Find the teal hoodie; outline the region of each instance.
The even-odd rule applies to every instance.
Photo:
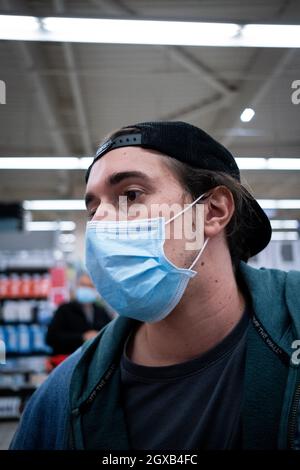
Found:
[[[244,394],[242,406],[243,449],[300,449],[300,349],[298,355],[294,341],[300,339],[300,272],[292,271],[288,273],[277,270],[262,269],[257,270],[241,262],[240,275],[250,294],[254,315],[247,333],[246,357],[244,383]],[[90,342],[57,369],[36,393],[27,407],[21,425],[11,445],[11,449],[44,448],[64,449],[129,450],[130,446],[127,427],[121,400],[120,360],[126,338],[137,321],[119,317],[107,325],[94,340]],[[37,426],[33,420],[38,416],[41,424]],[[27,438],[29,428],[32,436]]]

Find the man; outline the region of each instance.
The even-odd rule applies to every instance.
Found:
[[[259,205],[240,183],[239,172],[232,154],[199,128],[180,122],[149,122],[123,128],[108,137],[99,149],[87,175],[86,203],[90,221],[87,226],[86,243],[86,263],[93,281],[100,294],[120,314],[93,341],[79,350],[53,373],[31,400],[12,444],[12,449],[166,449],[170,450],[197,449],[255,449],[300,448],[300,377],[295,342],[300,336],[299,273],[249,268],[245,262],[268,244],[271,236],[270,223]],[[185,225],[188,214],[191,225],[178,236],[178,216]],[[191,232],[200,237],[189,245]],[[135,206],[140,212],[130,211]],[[175,204],[177,209],[170,213]]]
[[[111,320],[104,307],[96,304],[98,294],[90,278],[87,274],[83,273],[78,278],[75,295],[75,299],[67,303],[60,305],[54,315],[53,319],[49,325],[46,340],[48,344],[52,347],[54,355],[68,355],[72,353],[86,341],[95,337],[101,329]]]

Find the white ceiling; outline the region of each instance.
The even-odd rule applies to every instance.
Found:
[[[0,157],[15,156],[48,156],[89,155],[94,152],[100,140],[110,131],[120,126],[151,119],[168,119],[185,120],[201,127],[228,146],[235,156],[288,157],[300,157],[300,107],[291,103],[291,82],[300,78],[300,50],[209,47],[134,46],[118,45],[42,43],[0,41],[0,79],[7,83],[7,105],[0,105]],[[16,1],[0,0],[0,12],[45,16],[59,14],[73,16],[223,21],[300,24],[300,2],[296,0],[253,0],[247,3],[236,0],[179,1],[175,0],[93,0],[56,0],[50,1],[38,0]],[[74,171],[22,171],[0,170],[0,200],[68,198],[80,198],[84,191],[83,172]],[[243,175],[258,198],[300,198],[300,172],[286,171],[244,171]],[[257,113],[251,123],[241,123],[239,116],[245,107],[253,107]],[[280,211],[277,217],[300,218],[300,211]],[[53,214],[34,214],[39,220],[59,215]],[[63,218],[74,218],[75,214],[59,214]]]

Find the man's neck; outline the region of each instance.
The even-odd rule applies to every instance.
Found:
[[[153,324],[145,323],[141,324],[134,334],[128,348],[127,354],[133,362],[147,366],[165,366],[188,361],[201,355],[214,347],[225,338],[239,321],[245,309],[245,300],[238,286],[229,260],[229,265],[224,270],[224,265],[218,269],[211,270],[210,260],[208,258],[205,263],[199,263],[199,274],[192,279],[183,297],[178,305],[165,319]]]

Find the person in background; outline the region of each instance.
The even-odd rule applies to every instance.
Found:
[[[60,305],[54,315],[53,319],[49,325],[46,340],[48,345],[52,347],[54,355],[68,355],[72,353],[86,341],[95,337],[98,333],[111,319],[105,308],[97,304],[96,301],[99,296],[91,281],[90,277],[84,273],[78,278],[75,299],[67,303]]]

